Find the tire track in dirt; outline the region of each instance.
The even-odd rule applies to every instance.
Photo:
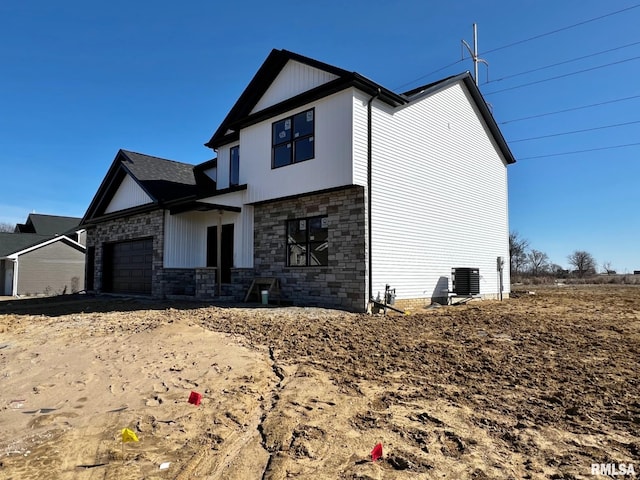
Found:
[[[269,356],[271,363],[273,373],[278,379],[278,381],[272,390],[270,395],[268,407],[263,409],[263,413],[257,428],[261,438],[261,445],[269,455],[269,457],[262,474],[260,478],[264,480],[268,479],[270,474],[274,457],[278,452],[273,449],[270,445],[269,439],[269,435],[265,430],[265,423],[269,415],[277,407],[280,397],[278,392],[284,388],[285,375],[284,371],[278,364],[275,357],[273,346],[269,346]]]

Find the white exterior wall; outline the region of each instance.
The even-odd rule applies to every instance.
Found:
[[[217,152],[217,156],[216,185],[217,189],[229,188],[230,170],[230,149],[239,145],[239,142],[235,142],[222,147]],[[243,176],[242,151],[241,147],[240,152],[239,184],[243,184],[246,183]]]
[[[353,99],[351,90],[346,90],[278,116],[240,130],[240,184],[248,184],[246,202],[255,202],[353,184],[352,153],[352,119]],[[278,168],[272,170],[272,125],[275,121],[315,107],[314,159]],[[229,149],[238,143],[222,146],[218,151],[218,189],[226,188],[229,184]],[[215,197],[214,202],[219,202],[220,197]]]
[[[204,169],[204,174],[214,181],[217,181],[217,167],[216,167],[205,170]]]
[[[480,269],[480,294],[493,296],[499,292],[496,258],[503,255],[508,266],[508,224],[506,164],[462,84],[457,84],[403,108],[391,109],[376,100],[373,105],[373,167],[372,212],[373,242],[373,296],[384,292],[385,283],[395,288],[399,299],[444,296],[452,267],[475,267]],[[366,172],[366,147],[363,156],[362,143],[366,141],[366,95],[354,100],[354,124],[359,138],[354,143],[354,172]],[[504,273],[505,293],[509,291],[509,275],[507,266]],[[361,181],[362,173],[357,173],[356,177]]]
[[[165,211],[164,261],[164,267],[169,268],[189,268],[202,267],[206,266],[206,236],[207,219],[204,212],[187,212],[175,215],[171,215],[169,211]]]
[[[353,146],[352,144],[353,152],[353,176],[354,184],[367,186],[367,125],[368,121],[367,114],[367,106],[371,97],[360,91],[352,89],[353,97]]]
[[[105,210],[105,213],[110,213],[154,202],[131,177],[130,175],[126,175],[111,200],[108,206]]]
[[[289,61],[281,71],[251,112],[252,113],[259,111],[288,99],[339,77],[328,72],[294,61]]]
[[[172,215],[166,210],[165,215],[164,268],[194,268],[206,266],[207,240],[207,227],[218,225],[218,210],[212,210],[205,212],[195,211]],[[239,213],[224,211],[222,218],[222,225],[234,224],[234,255],[233,266],[240,268],[251,268],[253,264],[253,206],[243,205],[244,192],[235,192],[225,195],[201,200],[201,202],[220,204],[231,206],[240,206],[243,210]]]

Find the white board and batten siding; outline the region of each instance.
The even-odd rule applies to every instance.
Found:
[[[195,211],[172,215],[166,210],[165,215],[164,260],[164,268],[197,268],[206,266],[207,240],[207,229],[211,226],[217,226],[219,213],[216,209],[205,212]],[[239,213],[225,211],[222,215],[222,225],[234,224],[234,253],[233,266],[237,268],[251,268],[253,264],[253,206],[243,204],[245,192],[241,191],[200,200],[201,202],[238,206],[243,210]]]
[[[250,113],[254,113],[269,107],[338,78],[336,75],[290,59],[254,107]]]
[[[234,268],[253,268],[254,224],[252,203],[351,184],[352,95],[348,92],[341,92],[241,130],[240,141],[220,147],[217,151],[217,166],[214,172],[206,172],[214,175],[219,190],[229,187],[230,164],[230,148],[240,145],[239,184],[247,184],[247,190],[219,195],[198,201],[209,203],[241,207],[241,213],[224,212],[222,224],[234,223]],[[191,212],[175,215],[165,214],[165,236],[164,267],[169,268],[190,268],[206,266],[206,243],[207,227],[217,225],[218,211],[204,212]],[[272,123],[312,108],[314,109],[314,158],[300,163],[272,169]],[[252,113],[268,107],[337,78],[333,74],[290,60],[253,109]]]
[[[352,184],[352,134],[353,130],[352,117],[352,90],[345,90],[241,130],[239,142],[224,146],[218,149],[218,189],[229,186],[229,149],[239,144],[240,148],[239,177],[240,184],[248,184],[246,202],[250,203],[307,193]],[[314,158],[294,164],[272,169],[272,123],[312,108],[314,109]]]
[[[130,175],[126,175],[115,193],[105,211],[105,213],[110,213],[142,205],[148,204],[154,202],[151,198],[133,179]]]
[[[373,295],[384,292],[385,283],[396,289],[397,298],[424,298],[445,296],[452,267],[472,267],[480,269],[480,295],[495,296],[500,292],[496,263],[498,255],[508,259],[508,220],[506,163],[463,84],[459,83],[400,108],[392,109],[374,100],[373,117],[372,227],[373,231]],[[357,135],[366,141],[366,95],[359,94],[354,102],[354,119]],[[354,139],[354,163],[366,164],[366,150]],[[361,183],[362,167],[354,164],[354,174]],[[505,293],[508,293],[509,277],[507,268],[504,273]]]

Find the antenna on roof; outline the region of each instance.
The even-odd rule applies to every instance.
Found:
[[[487,78],[488,76],[488,67],[489,65],[487,61],[483,59],[478,57],[478,52],[477,29],[477,25],[475,22],[473,25],[473,38],[474,36],[473,45],[473,51],[465,40],[461,40],[463,46],[466,47],[474,63],[474,79],[477,86],[479,85],[478,74],[478,63],[484,63],[487,67]],[[463,52],[463,60],[464,58],[464,50]]]

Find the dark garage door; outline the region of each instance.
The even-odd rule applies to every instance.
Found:
[[[152,276],[153,238],[121,242],[105,245],[104,290],[113,293],[142,294],[151,294]]]

